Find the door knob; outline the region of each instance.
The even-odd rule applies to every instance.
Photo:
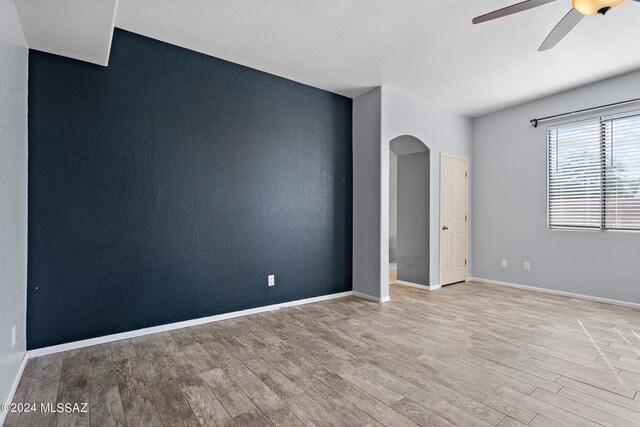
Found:
[[[448,227],[447,226],[443,226],[442,229],[442,230],[446,230],[444,231],[448,230]]]

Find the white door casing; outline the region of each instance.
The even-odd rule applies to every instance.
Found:
[[[465,281],[467,276],[468,216],[467,208],[468,200],[468,158],[445,153],[441,153],[440,176],[440,284],[445,285]]]

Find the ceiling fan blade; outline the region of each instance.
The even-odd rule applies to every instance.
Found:
[[[472,20],[473,24],[477,24],[485,22],[510,15],[541,6],[548,3],[552,2],[557,0],[528,0],[497,10],[475,18]]]
[[[544,51],[552,48],[558,44],[584,17],[584,15],[575,9],[573,7],[570,12],[560,21],[547,37],[540,47],[538,51]]]

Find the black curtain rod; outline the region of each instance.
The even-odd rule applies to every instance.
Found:
[[[640,103],[640,98],[634,99],[618,102],[585,109],[564,113],[554,115],[541,118],[535,118],[530,120],[531,125],[536,129],[540,122],[546,121],[558,118],[565,117],[588,112],[593,111],[635,103]]]

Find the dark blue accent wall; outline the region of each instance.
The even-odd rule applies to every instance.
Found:
[[[352,103],[350,99],[121,30],[115,30],[109,66],[105,68],[32,50],[29,59],[29,202],[27,340],[30,349],[195,318],[351,290],[352,135]],[[268,274],[276,274],[276,287],[267,287]]]

